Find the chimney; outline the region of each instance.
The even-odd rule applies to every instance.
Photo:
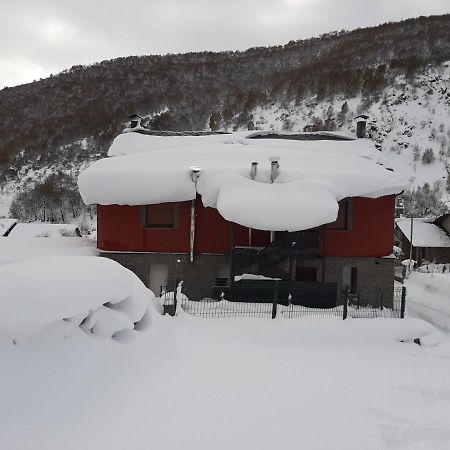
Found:
[[[142,118],[141,116],[136,114],[133,114],[129,116],[130,121],[130,125],[129,128],[134,128],[141,127],[141,122]]]
[[[369,116],[363,114],[356,117],[355,118],[355,119],[357,123],[357,130],[356,135],[357,133],[357,138],[365,138],[366,136],[366,127]]]
[[[258,162],[254,161],[252,161],[251,165],[250,176],[253,181],[255,179],[257,174],[257,170]]]
[[[277,177],[279,173],[279,163],[280,157],[278,156],[272,156],[274,157],[270,157],[269,160],[271,163],[271,182],[273,183],[274,181]]]

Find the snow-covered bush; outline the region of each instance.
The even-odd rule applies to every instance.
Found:
[[[427,148],[424,152],[422,156],[422,160],[423,164],[429,164],[433,162],[434,162],[435,158],[434,152],[432,148]]]
[[[0,336],[12,339],[16,342],[24,337],[54,326],[63,320],[65,326],[60,328],[65,336],[75,327],[79,327],[89,334],[115,338],[124,332],[131,332],[135,329],[142,329],[142,321],[148,323],[148,307],[153,295],[143,284],[135,274],[114,261],[106,258],[77,256],[49,256],[29,259],[0,266],[0,284],[2,288],[0,299]]]
[[[446,204],[441,201],[441,194],[439,185],[435,184],[432,188],[427,182],[421,188],[420,186],[415,190],[407,191],[403,194],[405,209],[405,216],[424,217],[433,215],[437,216],[447,212],[448,210]]]

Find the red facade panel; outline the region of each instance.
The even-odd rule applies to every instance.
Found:
[[[188,253],[189,249],[190,211],[190,202],[180,202],[178,208],[178,226],[172,229],[160,228],[145,228],[143,222],[141,206],[104,205],[98,205],[97,209],[98,221],[98,248],[105,250],[116,251],[149,252]]]
[[[324,233],[322,245],[323,254],[327,256],[367,256],[378,257],[391,255],[393,246],[393,230],[395,207],[395,196],[391,195],[374,199],[357,197],[352,199],[352,208],[351,229],[347,231],[327,230]]]
[[[97,209],[98,215],[98,248],[112,251],[189,253],[190,219],[190,202],[180,202],[178,208],[178,227],[170,229],[144,228],[141,206],[99,205]],[[322,254],[329,256],[383,256],[391,254],[393,241],[394,203],[395,196],[387,196],[376,199],[354,198],[352,204],[351,229],[346,231],[327,230],[323,232]],[[204,208],[199,197],[196,201],[196,224],[195,253],[229,254],[232,244],[239,246],[267,246],[270,241],[270,233],[266,231],[253,230],[237,225],[233,226],[221,216],[215,208]]]

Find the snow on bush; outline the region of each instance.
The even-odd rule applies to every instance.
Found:
[[[68,330],[75,326],[79,326],[88,333],[112,338],[117,333],[124,330],[134,330],[135,324],[143,320],[147,312],[149,301],[153,295],[132,272],[110,259],[98,257],[70,256],[43,256],[0,266],[0,284],[2,291],[0,298],[0,334],[15,338],[19,338],[45,329],[62,320],[71,325]]]

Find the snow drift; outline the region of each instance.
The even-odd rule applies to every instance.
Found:
[[[193,137],[185,136],[148,136],[135,133],[128,133],[118,137],[109,151],[109,155],[122,155],[103,159],[94,163],[79,176],[78,183],[83,200],[87,203],[133,205],[140,205],[193,200],[199,193],[205,206],[217,208],[220,214],[230,221],[253,228],[275,231],[293,231],[306,229],[335,221],[338,209],[337,202],[344,198],[357,196],[374,198],[401,192],[405,184],[403,179],[383,166],[381,157],[368,140],[340,141],[303,141],[272,139],[248,139],[245,134]],[[278,177],[271,184],[271,165],[269,159],[277,155],[280,160],[280,168]],[[196,185],[191,178],[191,166],[201,167],[200,176]],[[257,175],[253,181],[250,176],[251,161],[258,162]]]
[[[15,337],[25,336],[44,329],[62,320],[74,326],[79,326],[88,333],[111,337],[117,332],[125,330],[133,330],[135,323],[139,323],[147,313],[148,305],[152,294],[132,272],[110,259],[78,256],[48,256],[30,259],[0,266],[0,284],[2,288],[0,299],[0,334]]]

